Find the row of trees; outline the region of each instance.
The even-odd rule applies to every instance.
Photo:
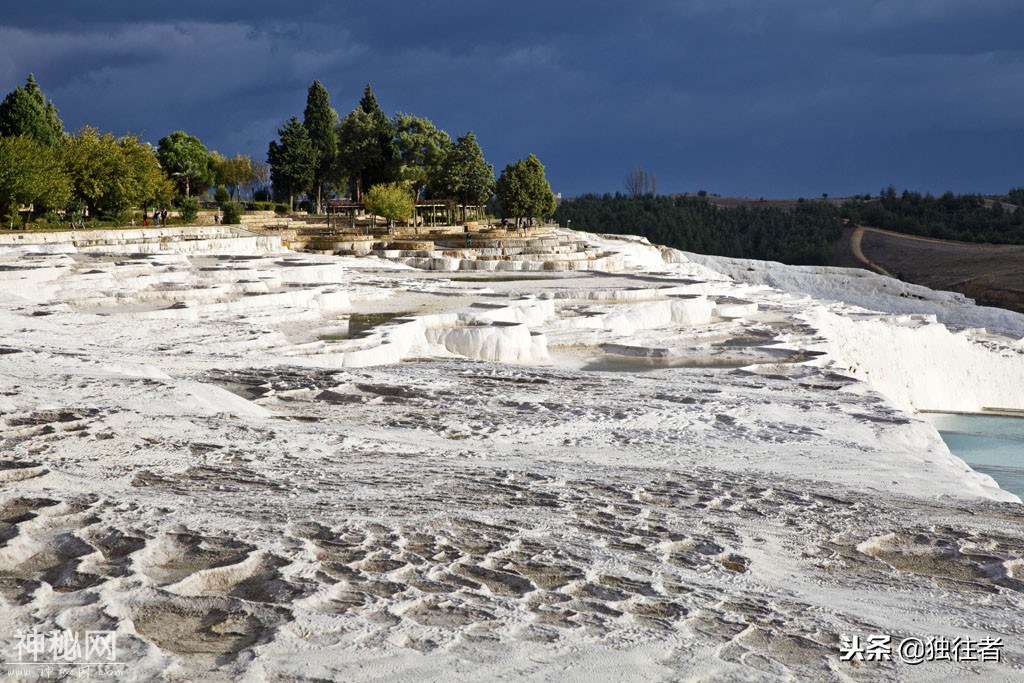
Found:
[[[306,193],[315,198],[317,211],[321,211],[325,196],[347,192],[354,201],[362,201],[367,189],[379,184],[403,183],[418,197],[450,197],[467,204],[483,204],[494,191],[493,166],[487,163],[474,135],[470,132],[453,142],[446,132],[437,128],[429,119],[401,113],[389,120],[368,84],[357,107],[341,120],[331,106],[326,88],[317,80],[309,87],[303,122],[294,116],[278,132],[278,139],[269,144],[268,157],[274,190],[293,203],[296,196]]]
[[[533,155],[508,166],[496,184],[493,166],[487,162],[472,130],[453,141],[445,131],[436,127],[429,119],[400,112],[388,119],[368,84],[357,107],[341,119],[331,106],[327,89],[317,80],[308,89],[303,121],[293,116],[278,132],[278,139],[270,142],[267,155],[274,191],[292,207],[297,196],[307,193],[315,202],[316,211],[322,212],[325,198],[347,194],[355,201],[369,200],[373,205],[406,206],[405,200],[396,204],[393,194],[400,191],[410,194],[410,200],[448,198],[464,205],[483,205],[489,201],[497,188],[505,214],[512,217],[548,217],[554,212],[554,199],[539,161]],[[371,198],[368,191],[379,186],[383,188]]]
[[[175,192],[151,148],[133,135],[116,137],[86,126],[72,135],[65,134],[55,104],[46,98],[31,73],[25,85],[10,92],[0,104],[0,218],[14,225],[21,206],[30,205],[38,212],[56,210],[73,213],[114,214],[134,206],[169,202]]]
[[[68,218],[83,215],[109,218],[119,222],[127,222],[127,213],[131,208],[169,207],[176,202],[186,215],[194,216],[197,205],[190,198],[216,184],[231,188],[232,198],[244,187],[252,188],[270,176],[266,166],[243,155],[228,158],[209,150],[196,138],[180,131],[162,138],[156,148],[132,134],[117,136],[86,126],[71,134],[65,133],[55,105],[45,97],[31,73],[25,85],[10,92],[0,104],[0,219],[13,225],[19,219],[20,207],[31,206],[35,214],[58,213]]]
[[[178,130],[159,140],[155,148],[132,134],[118,137],[88,126],[67,135],[56,109],[30,74],[26,84],[10,92],[0,105],[0,216],[14,223],[21,207],[30,206],[37,214],[53,212],[68,217],[85,214],[123,220],[130,209],[176,205],[192,216],[198,206],[192,198],[216,186],[215,198],[223,206],[237,199],[242,192],[270,182],[278,197],[287,197],[291,208],[297,195],[309,195],[320,212],[326,198],[347,192],[355,201],[362,201],[373,187],[381,187],[372,200],[389,208],[389,215],[404,215],[403,207],[419,198],[450,200],[465,206],[485,205],[496,193],[504,215],[518,219],[549,217],[556,205],[540,161],[533,155],[508,165],[497,181],[472,131],[453,140],[427,118],[401,113],[388,119],[368,84],[357,107],[341,120],[331,107],[327,91],[318,80],[309,87],[303,121],[292,116],[268,147],[267,165],[240,154],[229,158],[208,149],[197,137]],[[395,192],[409,193],[409,198],[394,202]]]
[[[182,131],[176,131],[158,141],[156,153],[161,166],[176,183],[180,192],[187,198],[200,194],[213,186],[230,188],[230,199],[237,199],[243,188],[251,192],[258,185],[267,183],[270,179],[269,167],[262,162],[241,154],[228,158],[216,151],[208,151],[199,139]]]

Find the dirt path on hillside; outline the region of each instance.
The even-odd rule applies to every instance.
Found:
[[[983,305],[997,306],[1024,313],[1024,246],[963,243],[903,234],[871,227],[857,226],[847,229],[833,250],[830,261],[833,265],[861,267],[904,280],[937,289],[961,292]]]
[[[888,270],[867,258],[862,249],[862,244],[864,233],[866,228],[859,226],[854,229],[849,241],[850,249],[856,259],[870,269],[888,276],[895,277]]]

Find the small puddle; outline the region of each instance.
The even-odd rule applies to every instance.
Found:
[[[772,365],[800,363],[809,360],[816,353],[804,351],[771,353],[771,349],[766,353],[745,356],[733,354],[720,356],[706,355],[696,355],[684,357],[665,357],[633,356],[610,353],[594,356],[553,351],[552,358],[556,365],[569,365],[584,371],[640,373],[666,369],[704,369],[727,370],[759,365]]]
[[[328,342],[339,341],[361,337],[377,327],[387,323],[396,318],[410,316],[414,312],[380,312],[378,313],[352,313],[337,327],[332,329],[332,331],[318,336],[318,340]]]

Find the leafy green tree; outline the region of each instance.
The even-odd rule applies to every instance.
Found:
[[[135,135],[126,135],[118,140],[122,156],[126,175],[135,180],[137,186],[132,195],[127,198],[131,206],[147,207],[151,205],[162,207],[169,206],[175,195],[175,186],[163,170],[151,145],[143,142]]]
[[[410,183],[415,190],[416,195],[425,190],[429,196],[431,189],[439,185],[443,162],[453,145],[452,141],[446,132],[436,128],[432,122],[426,118],[400,113],[392,120],[392,126],[395,132],[394,143],[398,164],[397,179]]]
[[[442,164],[440,178],[440,190],[449,197],[455,199],[463,205],[484,205],[494,192],[495,184],[493,166],[486,161],[474,135],[471,131],[459,138],[446,156]]]
[[[252,174],[252,162],[250,157],[246,155],[237,155],[224,161],[221,168],[221,179],[227,186],[231,188],[231,194],[233,199],[237,197],[240,187],[247,182]]]
[[[243,186],[249,191],[252,199],[255,200],[255,194],[257,186],[261,187],[267,185],[270,181],[270,169],[266,162],[258,159],[250,161],[250,173],[247,179],[243,182]]]
[[[186,198],[190,197],[193,193],[200,194],[216,181],[212,160],[207,149],[197,138],[182,131],[176,131],[158,141],[157,155],[160,163],[167,174],[177,182],[182,189]]]
[[[13,225],[17,219],[19,205],[33,205],[37,210],[42,207],[49,208],[65,206],[70,197],[70,185],[57,152],[27,135],[21,135],[16,137],[0,137],[0,218]]]
[[[208,155],[211,169],[213,172],[213,183],[215,186],[226,185],[224,178],[225,166],[228,161],[227,157],[215,150],[211,150]]]
[[[334,171],[338,152],[337,122],[338,116],[335,110],[331,108],[327,89],[318,81],[314,81],[308,89],[306,106],[303,123],[308,132],[317,157],[314,178],[317,193],[316,200],[317,213],[323,213],[322,204],[325,186],[331,178]]]
[[[87,207],[91,216],[102,214],[116,216],[135,206],[146,206],[152,203],[165,204],[172,195],[172,188],[151,147],[132,135],[119,138],[110,133],[100,134],[97,129],[86,126],[68,139],[63,146],[63,161],[72,185],[72,200]]]
[[[252,162],[249,156],[243,155],[238,155],[228,158],[215,151],[209,153],[211,166],[214,172],[215,184],[219,186],[224,186],[225,190],[230,187],[230,197],[234,199],[240,187],[248,181],[252,171]]]
[[[52,146],[63,140],[63,127],[52,101],[48,101],[36,82],[33,74],[29,74],[26,85],[10,92],[0,104],[0,137],[26,135],[46,146]]]
[[[556,206],[555,197],[546,178],[544,165],[532,154],[505,167],[497,183],[497,194],[501,203],[503,215],[518,219],[525,218],[546,218],[554,213]]]
[[[289,197],[289,207],[294,209],[294,195],[307,192],[314,182],[316,167],[316,152],[307,130],[294,115],[283,128],[278,130],[279,142],[272,141],[269,146],[268,155],[272,183],[276,189]]]
[[[409,187],[402,183],[384,183],[373,186],[366,194],[366,208],[371,214],[385,217],[389,221],[389,226],[395,221],[407,221],[413,216],[415,209],[415,199]]]

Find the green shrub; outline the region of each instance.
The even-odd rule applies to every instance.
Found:
[[[230,196],[227,190],[222,184],[216,187],[214,194],[214,201],[218,204],[223,206],[225,204],[230,201]]]
[[[223,204],[223,215],[222,222],[225,224],[232,224],[236,225],[241,223],[241,217],[243,213],[243,208],[241,204],[237,202],[227,202]]]
[[[279,212],[287,213],[288,209],[286,205],[280,204],[270,201],[255,201],[247,204],[245,209],[255,211],[274,211],[278,209],[278,207],[283,207]]]
[[[198,218],[199,210],[199,202],[194,198],[179,198],[177,205],[184,223],[188,224],[194,222]]]
[[[274,212],[279,215],[284,215],[290,212],[288,205],[279,203],[275,203],[273,207]]]

